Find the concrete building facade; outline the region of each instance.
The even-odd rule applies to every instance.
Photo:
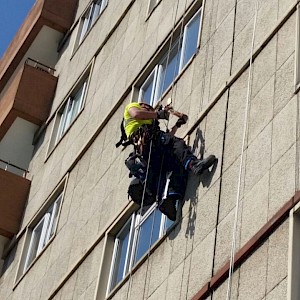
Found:
[[[300,108],[299,104],[300,70],[299,66],[300,8],[298,0],[66,0],[37,0],[0,62],[0,251],[1,257],[0,300],[131,299],[212,299],[265,300],[300,299],[300,241],[298,233],[300,229],[300,175]],[[134,203],[128,199],[127,190],[130,181],[124,161],[131,151],[130,146],[124,150],[114,147],[120,136],[120,126],[125,106],[132,101],[147,100],[151,105],[164,104],[170,96],[175,109],[189,115],[189,122],[178,131],[199,158],[213,153],[219,161],[199,177],[190,174],[181,213],[173,224],[154,205],[142,217]],[[169,123],[162,122],[161,128],[171,127],[177,119],[171,116]]]

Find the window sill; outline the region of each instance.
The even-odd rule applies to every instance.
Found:
[[[18,279],[16,279],[15,283],[12,289],[14,291],[17,287],[19,284],[31,269],[37,261],[39,259],[49,246],[51,244],[55,237],[55,234],[49,241],[42,251],[35,257],[26,270]]]

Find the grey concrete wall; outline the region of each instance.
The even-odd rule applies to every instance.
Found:
[[[120,212],[127,202],[128,173],[123,163],[131,149],[122,152],[114,146],[119,137],[119,127],[125,105],[131,101],[130,86],[172,29],[177,1],[162,0],[148,19],[146,19],[147,1],[134,1],[131,7],[109,39],[102,45],[105,38],[131,1],[109,0],[108,6],[76,53],[72,55],[77,31],[75,27],[56,67],[59,81],[52,109],[53,114],[101,45],[101,50],[96,56],[84,109],[69,131],[45,162],[53,121],[49,122],[44,140],[31,162],[32,185],[22,227],[26,227],[28,223],[66,173],[70,171],[56,236],[47,249],[13,291],[14,279],[20,258],[24,236],[20,239],[15,260],[0,280],[0,299],[17,299],[46,299],[59,283],[64,278]],[[204,10],[203,27],[199,52],[165,97],[172,96],[175,109],[188,113],[190,118],[187,126],[178,132],[182,137],[201,117],[201,121],[189,135],[189,144],[198,156],[215,154],[219,161],[214,171],[198,177],[190,175],[184,204],[182,221],[166,239],[119,290],[112,299],[191,299],[229,259],[239,176],[248,82],[248,68],[240,74],[235,82],[220,95],[220,90],[243,66],[249,58],[254,18],[254,1],[245,1],[206,0]],[[299,184],[295,179],[299,171],[296,162],[297,97],[294,92],[295,40],[296,13],[294,13],[275,34],[254,60],[248,123],[242,168],[237,233],[237,249],[241,248],[277,211],[294,193]],[[286,298],[288,246],[288,222],[285,222],[233,275],[233,299],[282,299]],[[66,282],[53,299],[91,299],[96,287],[103,245],[102,240]],[[255,48],[261,44],[295,1],[271,0],[260,1],[255,38]],[[213,294],[213,299],[224,299],[227,287],[226,281]],[[107,122],[103,123],[108,113],[118,102],[122,102]],[[78,19],[89,1],[79,1]],[[91,141],[90,145],[71,169],[71,167],[83,148]],[[177,20],[184,9],[184,1],[180,1]],[[204,111],[215,99],[220,96],[206,115]]]

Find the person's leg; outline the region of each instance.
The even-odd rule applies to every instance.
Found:
[[[206,158],[202,160],[198,159],[191,151],[183,139],[174,136],[170,136],[170,143],[168,143],[172,146],[172,150],[175,157],[176,157],[186,170],[191,170],[194,174],[199,175],[205,170],[207,169],[214,164],[216,158],[214,155],[210,155]]]

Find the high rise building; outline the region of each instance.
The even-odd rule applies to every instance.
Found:
[[[265,300],[300,299],[300,192],[300,145],[299,66],[300,8],[297,0],[58,0],[37,0],[0,62],[0,251],[1,259],[0,300],[58,300],[147,299],[151,300],[208,299]],[[129,172],[124,163],[133,147],[116,148],[125,106],[131,102],[145,101],[154,106],[164,105],[170,97],[174,108],[189,115],[189,122],[178,130],[177,136],[184,138],[197,157],[217,156],[217,162],[200,176],[190,174],[182,208],[178,207],[177,221],[172,222],[158,210],[156,203],[142,214],[136,205],[128,198]],[[161,130],[168,130],[177,120],[173,115],[168,122],[161,121]]]

